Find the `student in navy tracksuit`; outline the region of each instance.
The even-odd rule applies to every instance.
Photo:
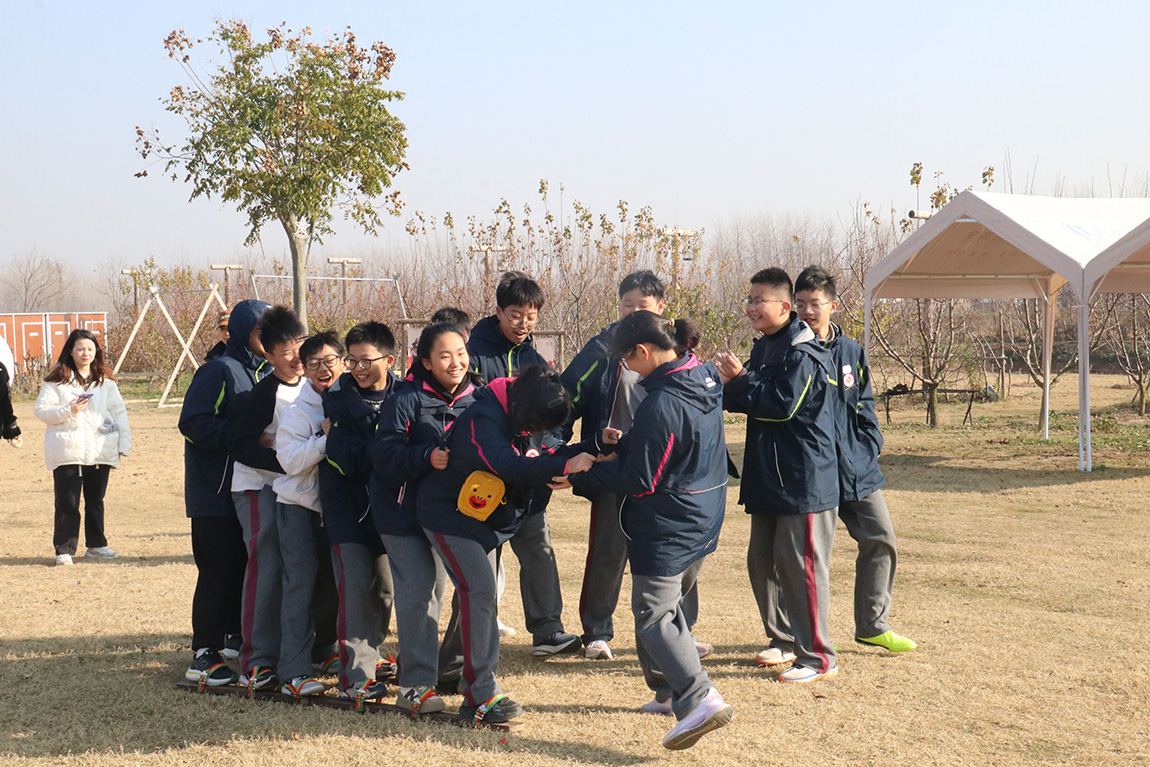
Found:
[[[663,740],[667,749],[691,747],[702,735],[729,722],[732,712],[703,670],[680,600],[700,571],[704,557],[716,549],[726,507],[727,453],[723,432],[722,387],[716,366],[702,363],[690,352],[701,338],[690,320],[670,320],[648,311],[637,311],[618,321],[611,346],[613,354],[640,377],[647,394],[634,415],[634,425],[618,444],[616,460],[594,464],[587,473],[570,477],[570,484],[582,493],[614,492],[623,497],[619,520],[626,539],[633,583],[632,607],[635,618],[637,651],[647,684],[655,693],[657,703],[667,701],[679,721]],[[608,429],[604,442],[617,437],[620,431]]]
[[[876,414],[869,367],[862,346],[845,336],[830,318],[838,306],[837,288],[833,277],[824,268],[812,266],[801,272],[795,283],[795,309],[833,356],[833,367],[838,382],[836,402],[840,431],[837,443],[839,454],[840,499],[838,515],[859,547],[855,573],[854,603],[855,637],[857,643],[882,647],[891,652],[903,652],[915,649],[914,641],[889,629],[889,618],[897,559],[895,535],[881,489],[885,482],[877,461],[883,442]]]
[[[394,362],[395,340],[392,331],[383,323],[367,321],[350,328],[345,339],[348,371],[324,395],[324,412],[331,425],[327,441],[327,460],[319,466],[320,492],[324,509],[324,524],[331,547],[331,556],[338,593],[337,633],[341,671],[338,676],[342,695],[362,701],[377,700],[386,694],[386,686],[376,679],[378,671],[385,669],[378,650],[388,633],[392,609],[393,587],[386,553],[369,510],[369,484],[372,467],[368,449],[385,403],[397,389],[398,380],[390,368]]]
[[[443,591],[440,579],[443,569],[416,517],[416,498],[421,481],[434,481],[450,462],[447,437],[454,422],[474,400],[476,374],[471,372],[464,337],[465,329],[449,323],[434,323],[423,330],[416,347],[416,357],[409,375],[383,409],[370,450],[375,469],[372,478],[372,513],[388,553],[395,590],[396,616],[400,635],[398,707],[428,713],[445,710],[445,703],[435,692],[436,681],[443,681],[438,669],[438,627]],[[445,645],[459,644],[459,623],[456,614],[445,636]],[[462,649],[451,649],[451,660]]]
[[[465,698],[459,714],[490,722],[505,722],[519,715],[523,709],[504,695],[494,677],[499,655],[499,637],[496,619],[496,588],[493,553],[500,544],[510,540],[532,515],[539,513],[537,494],[553,477],[586,470],[594,461],[593,456],[551,438],[551,432],[566,423],[571,402],[556,373],[545,367],[532,365],[522,369],[516,379],[498,378],[475,394],[475,402],[457,419],[449,432],[447,446],[450,457],[441,477],[420,484],[416,501],[417,519],[446,567],[460,597],[460,620],[465,660],[459,689]],[[501,498],[492,475],[506,486]],[[477,516],[489,515],[484,521],[464,513],[463,505]]]
[[[520,587],[526,626],[533,636],[533,656],[544,657],[555,654],[579,652],[581,645],[579,637],[565,632],[562,620],[563,605],[557,566],[546,515],[549,492],[544,485],[538,492],[539,511],[526,521],[511,540],[511,547],[520,563]],[[488,381],[515,375],[525,365],[548,363],[532,345],[532,333],[546,299],[539,285],[522,272],[507,272],[501,277],[496,290],[497,309],[495,314],[482,320],[475,326],[467,343],[472,369]]]
[[[198,368],[185,395],[178,426],[184,438],[186,515],[190,518],[193,556],[197,567],[197,581],[192,604],[193,659],[185,678],[214,686],[234,683],[239,677],[226,666],[221,655],[228,648],[234,658],[238,653],[241,632],[240,609],[243,580],[247,557],[242,531],[231,498],[233,461],[228,452],[234,429],[253,385],[270,371],[258,335],[259,321],[269,305],[261,301],[249,300],[238,303],[228,319],[229,337],[224,354]]]
[[[719,354],[717,364],[725,382],[724,406],[729,411],[747,413],[747,434],[740,500],[752,518],[747,566],[753,591],[771,645],[755,658],[763,666],[783,665],[793,658],[795,664],[780,675],[781,682],[810,682],[837,673],[835,651],[828,634],[829,565],[839,498],[838,461],[829,351],[818,344],[814,333],[792,312],[792,283],[784,270],[768,268],[753,275],[745,310],[753,328],[763,335],[755,343],[746,369],[731,353]],[[787,610],[778,609],[780,598]],[[779,622],[789,616],[789,626]]]

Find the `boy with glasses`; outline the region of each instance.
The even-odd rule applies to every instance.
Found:
[[[762,335],[755,342],[746,369],[730,352],[718,355],[716,363],[724,383],[724,408],[748,415],[745,455],[739,501],[752,517],[747,559],[750,581],[770,645],[755,658],[761,666],[781,665],[789,655],[795,664],[780,675],[780,682],[807,683],[837,673],[835,651],[828,634],[829,561],[834,535],[839,495],[833,405],[828,401],[831,371],[831,354],[817,343],[815,335],[792,310],[792,283],[784,270],[768,267],[752,276],[745,310],[753,329]]]
[[[823,268],[812,265],[801,272],[795,282],[795,307],[800,317],[818,337],[820,343],[831,351],[838,382],[837,401],[841,406],[837,412],[840,429],[838,441],[840,496],[838,516],[860,548],[856,562],[854,597],[855,641],[861,644],[881,647],[891,652],[906,652],[916,648],[914,641],[891,630],[888,622],[897,560],[894,530],[881,490],[885,482],[877,461],[883,442],[876,413],[869,366],[862,346],[844,335],[830,318],[839,306],[835,279]]]

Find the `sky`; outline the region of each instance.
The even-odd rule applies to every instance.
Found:
[[[219,18],[241,18],[256,31],[280,24],[336,31],[350,25],[361,43],[381,39],[398,54],[390,86],[407,94],[394,111],[407,126],[409,170],[395,180],[410,211],[486,218],[503,197],[513,204],[536,203],[540,178],[599,212],[612,212],[618,200],[652,208],[660,225],[712,229],[741,215],[795,215],[846,220],[859,200],[901,211],[917,205],[908,170],[915,161],[960,187],[978,183],[984,166],[997,167],[995,191],[1008,191],[1003,159],[1010,156],[1015,192],[1053,193],[1059,179],[1069,192],[1118,193],[1124,174],[1129,187],[1141,188],[1150,170],[1148,77],[1150,4],[1139,2],[794,3],[766,2],[442,2],[246,0],[168,3],[4,0],[0,45],[0,261],[34,249],[84,269],[108,261],[207,264],[241,251],[247,217],[217,200],[189,200],[190,188],[152,169],[149,178],[133,178],[145,165],[135,148],[135,125],[160,127],[170,140],[180,137],[180,127],[159,102],[185,75],[161,44],[174,28],[202,38]],[[331,256],[404,242],[403,219],[390,219],[377,241],[342,223],[319,254]],[[286,252],[285,236],[277,225],[264,228],[263,247],[270,256]],[[203,72],[219,55],[207,44],[194,50]]]

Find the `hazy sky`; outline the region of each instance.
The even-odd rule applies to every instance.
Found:
[[[216,17],[239,17],[258,30],[286,21],[295,29],[309,24],[317,33],[350,25],[361,41],[383,40],[398,54],[391,85],[408,95],[394,110],[408,127],[410,170],[396,180],[410,210],[486,216],[504,196],[517,206],[534,201],[541,177],[599,211],[611,211],[619,199],[652,207],[660,224],[707,228],[741,213],[771,212],[843,217],[858,198],[905,209],[915,202],[907,171],[917,160],[959,185],[976,183],[985,164],[999,168],[995,191],[1006,191],[1002,158],[1011,153],[1016,192],[1037,165],[1036,192],[1049,193],[1061,175],[1069,191],[1092,184],[1098,195],[1117,190],[1124,172],[1140,189],[1150,168],[1147,141],[1150,5],[1144,2],[787,3],[767,2],[411,2],[267,1],[154,3],[5,0],[0,25],[0,220],[5,230],[0,260],[34,248],[81,266],[112,257],[205,263],[235,254],[244,239],[244,216],[214,201],[188,202],[189,187],[162,177],[132,178],[144,165],[135,150],[134,125],[177,129],[158,102],[184,75],[165,55],[161,40],[176,27],[203,37]],[[324,254],[363,248],[368,240],[344,224]],[[283,232],[275,225],[263,233],[267,253],[286,250]],[[403,241],[402,220],[389,219],[384,240]]]

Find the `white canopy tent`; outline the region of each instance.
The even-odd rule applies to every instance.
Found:
[[[864,279],[865,343],[869,350],[873,301],[877,298],[1034,298],[1044,302],[1043,359],[1045,374],[1043,425],[1044,437],[1049,433],[1048,415],[1050,364],[1056,295],[1068,283],[1078,298],[1080,397],[1079,427],[1080,469],[1091,470],[1089,407],[1089,300],[1103,283],[1108,293],[1139,290],[1113,267],[1128,264],[1131,274],[1143,274],[1150,287],[1150,199],[1058,198],[965,191],[947,204],[869,271]]]

